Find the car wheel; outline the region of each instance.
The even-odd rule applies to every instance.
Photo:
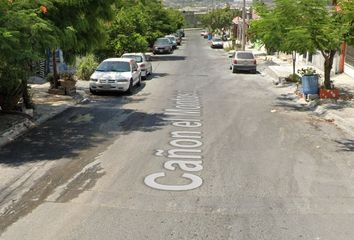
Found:
[[[142,78],[140,74],[139,76],[139,80],[137,84],[138,87],[140,87],[142,83]],[[146,77],[143,78],[146,79]]]
[[[133,94],[133,81],[131,78],[128,90],[125,92],[128,93],[129,95]]]
[[[91,94],[96,95],[98,93],[96,91],[90,88],[89,90]]]

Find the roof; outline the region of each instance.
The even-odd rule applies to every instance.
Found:
[[[109,59],[105,59],[103,62],[115,61],[124,62],[129,62],[129,63],[133,60],[129,58],[107,58]]]
[[[139,53],[125,53],[121,56],[124,57],[124,55],[136,55],[141,56],[145,54],[141,52]]]

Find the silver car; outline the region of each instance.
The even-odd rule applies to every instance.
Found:
[[[171,35],[168,35],[164,37],[167,38],[172,42],[173,49],[177,49],[177,44],[178,46],[177,41],[177,40],[175,36]]]
[[[223,48],[223,43],[222,39],[218,37],[214,37],[211,42],[211,48]]]
[[[257,71],[257,62],[252,52],[246,51],[237,51],[231,55],[231,59],[230,70],[231,68],[233,73],[237,73],[239,71],[249,71],[252,73],[256,73]]]
[[[156,54],[163,53],[167,53],[172,54],[173,52],[173,46],[171,40],[167,38],[158,38],[155,42],[153,46],[153,53]]]
[[[103,61],[97,68],[95,72],[91,75],[89,84],[90,92],[94,94],[100,91],[120,91],[129,93],[133,93],[133,89],[135,85],[141,85],[141,72],[136,61],[128,58],[111,58]]]
[[[144,79],[148,78],[146,77],[152,74],[152,65],[150,61],[150,58],[143,53],[126,53],[121,56],[124,58],[129,58],[134,59],[137,63],[141,71],[141,77]]]

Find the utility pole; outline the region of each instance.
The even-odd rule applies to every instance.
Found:
[[[246,0],[243,0],[243,4],[242,17],[243,21],[242,32],[242,50],[245,51],[246,39]]]

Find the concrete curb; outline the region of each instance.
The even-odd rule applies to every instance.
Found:
[[[354,128],[353,123],[349,121],[344,118],[343,118],[338,115],[331,112],[327,112],[324,117],[325,119],[330,120],[334,120],[334,124],[338,125],[337,126],[345,131],[351,135],[354,135]]]
[[[24,121],[17,124],[13,126],[7,131],[0,136],[0,147],[1,147],[16,139],[18,137],[22,135],[29,130],[43,123],[53,117],[63,112],[74,105],[68,105],[61,107],[57,110],[48,114],[42,116],[34,121],[28,120],[30,119],[25,119]]]
[[[53,111],[43,115],[37,119],[33,121],[26,119],[23,121],[13,126],[7,131],[1,135],[0,136],[0,148],[5,145],[14,140],[18,137],[22,135],[29,130],[41,124],[58,115],[63,112],[69,108],[81,103],[84,104],[88,102],[89,102],[88,97],[84,94],[83,94],[79,92],[73,97],[74,102],[73,103],[69,103],[61,106],[57,109]]]
[[[352,122],[338,115],[333,112],[326,109],[325,108],[314,101],[310,101],[307,106],[309,110],[310,110],[319,117],[322,117],[323,119],[331,121],[334,120],[333,123],[350,135],[354,135],[354,126]],[[276,77],[277,75],[276,71],[273,70],[268,66],[267,65],[265,69],[267,69],[272,72]],[[265,76],[270,77],[276,81],[279,79],[277,79],[266,72],[265,71]],[[276,87],[278,86],[273,86]]]

